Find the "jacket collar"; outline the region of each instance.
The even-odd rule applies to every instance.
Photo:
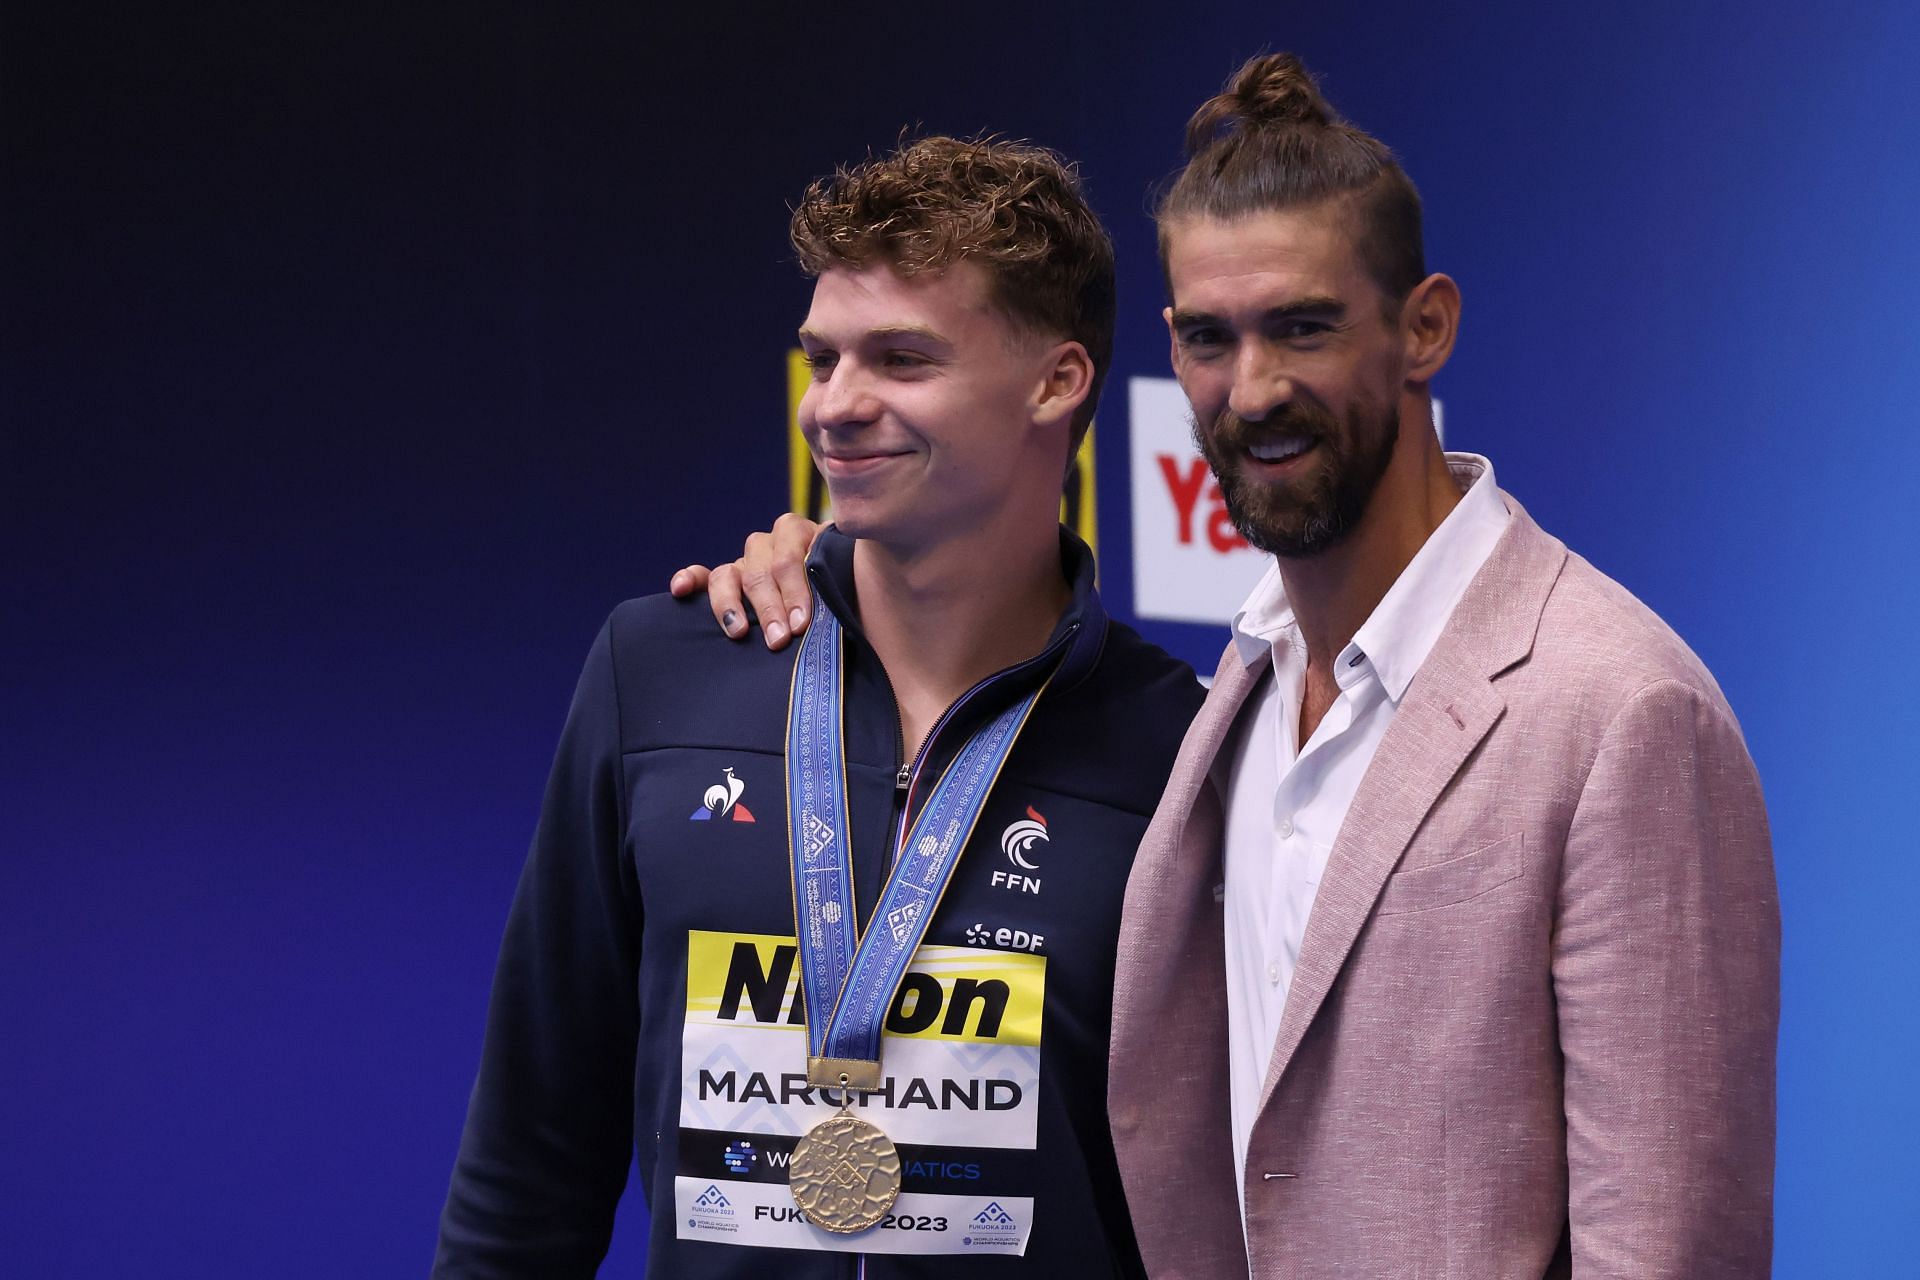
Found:
[[[1086,678],[1093,670],[1106,640],[1108,618],[1096,587],[1096,569],[1093,554],[1084,542],[1063,526],[1059,530],[1062,571],[1072,589],[1072,598],[1049,637],[1046,649],[1066,641],[1066,651],[1052,687],[1057,690],[1069,689]],[[833,611],[843,627],[864,645],[869,644],[860,625],[854,570],[854,540],[829,524],[817,535],[807,560],[809,578],[822,603]]]

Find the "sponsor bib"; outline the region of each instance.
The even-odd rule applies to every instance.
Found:
[[[864,1253],[1023,1254],[1032,1225],[1046,958],[1040,955],[933,945],[918,946],[884,1021],[881,1087],[858,1097],[851,1110],[883,1128],[900,1149],[902,1192],[881,1225],[853,1237],[810,1226],[788,1192],[787,1163],[800,1136],[838,1110],[837,1093],[808,1087],[796,938],[693,930],[688,937],[687,995],[680,1088],[680,1140],[675,1192],[678,1237],[741,1245]]]

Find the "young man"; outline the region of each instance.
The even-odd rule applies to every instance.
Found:
[[[576,695],[498,965],[483,1058],[441,1228],[437,1277],[589,1276],[598,1265],[635,1147],[652,1217],[649,1272],[680,1277],[962,1276],[1067,1266],[1140,1275],[1104,1114],[1112,969],[1127,870],[1200,693],[1191,672],[1103,614],[1087,549],[1057,525],[1060,479],[1089,422],[1112,340],[1112,248],[1069,171],[1052,153],[1018,144],[928,138],[813,185],[792,218],[793,243],[817,286],[800,336],[813,371],[800,422],[829,487],[840,526],[820,537],[807,568],[816,609],[806,642],[780,653],[716,638],[699,610],[661,596],[622,604],[595,643]]]
[[[1110,1118],[1148,1271],[1158,1277],[1544,1276],[1745,1277],[1769,1274],[1779,925],[1764,804],[1735,719],[1708,671],[1646,607],[1536,526],[1477,455],[1442,454],[1432,428],[1430,384],[1451,353],[1460,312],[1456,286],[1424,268],[1418,196],[1385,147],[1336,116],[1294,57],[1255,58],[1189,124],[1190,162],[1157,208],[1174,366],[1238,527],[1276,563],[1246,603],[1136,863],[1127,897],[1115,997]],[[730,574],[715,599],[733,607]]]

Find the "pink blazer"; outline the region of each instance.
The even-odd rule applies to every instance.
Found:
[[[1115,994],[1109,1109],[1130,1209],[1151,1276],[1293,1278],[1487,1280],[1572,1276],[1648,1280],[1764,1276],[1770,1271],[1779,922],[1769,836],[1758,780],[1732,712],[1698,658],[1645,606],[1537,527],[1509,497],[1515,518],[1411,686],[1356,795],[1318,889],[1250,1142],[1243,1237],[1229,1133],[1220,799],[1208,771],[1265,663],[1247,667],[1229,645],[1136,860],[1125,899]]]

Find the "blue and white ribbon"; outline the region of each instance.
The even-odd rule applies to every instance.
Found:
[[[814,596],[813,624],[803,639],[795,665],[789,707],[787,746],[789,842],[809,1057],[879,1062],[884,1017],[949,883],[993,785],[1051,675],[975,733],[962,747],[905,835],[865,934],[857,938],[844,759],[843,633],[838,619]]]

